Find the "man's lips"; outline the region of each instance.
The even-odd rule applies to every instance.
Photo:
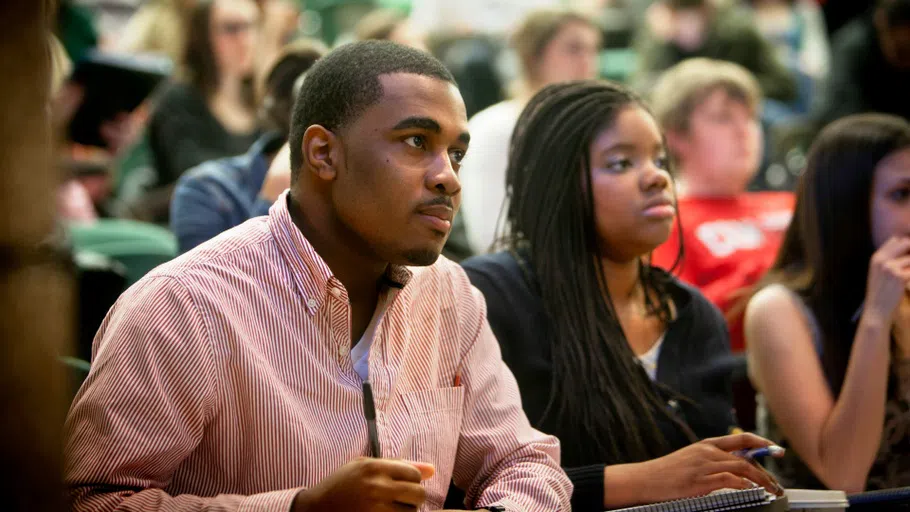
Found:
[[[446,234],[451,228],[452,221],[454,217],[454,209],[447,205],[441,204],[436,205],[430,205],[419,208],[417,212],[420,216],[423,219],[435,230]]]

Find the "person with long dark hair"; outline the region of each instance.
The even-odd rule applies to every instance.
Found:
[[[261,134],[257,121],[253,80],[258,8],[252,0],[198,0],[189,19],[184,62],[186,79],[164,92],[154,109],[148,130],[149,142],[157,175],[156,194],[161,196],[159,201],[151,201],[145,214],[150,220],[167,221],[167,209],[173,185],[184,171],[206,161],[245,153]]]
[[[520,117],[512,139],[507,177],[507,228],[499,242],[506,250],[468,260],[463,264],[473,284],[485,295],[490,323],[507,363],[517,378],[525,410],[535,427],[558,436],[562,444],[562,463],[574,484],[573,510],[588,511],[703,494],[721,488],[743,488],[752,480],[776,491],[776,483],[760,470],[731,454],[731,450],[771,444],[751,434],[725,436],[735,426],[729,376],[711,377],[711,362],[730,354],[728,335],[722,315],[701,293],[648,263],[648,254],[668,238],[675,216],[675,201],[664,141],[655,119],[637,96],[615,83],[590,80],[548,85],[532,98]]]
[[[751,380],[762,395],[759,428],[792,450],[772,467],[785,484],[803,487],[827,487],[850,492],[910,485],[910,308],[910,123],[900,117],[878,114],[849,116],[828,126],[814,143],[798,191],[796,212],[776,262],[746,309],[745,331]]]

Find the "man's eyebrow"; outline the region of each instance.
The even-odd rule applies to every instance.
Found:
[[[442,129],[438,122],[433,119],[426,117],[415,117],[406,118],[396,124],[393,128],[393,130],[402,130],[416,128],[427,130],[436,133],[441,133]]]
[[[417,128],[433,132],[438,134],[442,132],[442,129],[438,122],[431,118],[425,117],[414,116],[403,119],[392,128],[396,131]],[[463,132],[458,136],[458,140],[467,146],[470,142],[470,134],[467,132]]]

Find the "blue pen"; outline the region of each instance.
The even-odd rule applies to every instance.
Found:
[[[769,456],[777,456],[782,455],[785,451],[785,449],[776,445],[748,450],[742,450],[734,452],[734,455],[753,460]]]

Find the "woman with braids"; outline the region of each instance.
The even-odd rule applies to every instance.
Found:
[[[751,434],[725,436],[734,426],[729,378],[698,378],[714,359],[729,354],[728,334],[721,314],[700,292],[647,263],[650,252],[668,238],[675,216],[675,202],[664,142],[655,120],[640,99],[619,85],[601,81],[576,81],[547,86],[534,96],[520,117],[511,144],[507,181],[506,233],[499,238],[504,251],[470,259],[463,264],[474,285],[486,296],[489,321],[500,343],[504,360],[517,378],[524,407],[534,427],[560,437],[563,466],[574,482],[573,510],[592,511],[703,494],[722,488],[744,488],[752,481],[778,491],[775,480],[730,452],[771,443]]]

